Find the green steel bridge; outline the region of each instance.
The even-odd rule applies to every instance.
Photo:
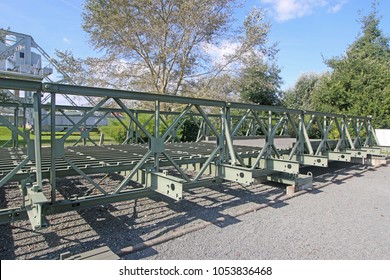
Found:
[[[278,182],[299,189],[312,186],[313,179],[311,174],[302,174],[302,166],[317,166],[326,168],[330,161],[352,162],[367,164],[386,161],[382,151],[385,147],[379,147],[370,116],[356,116],[297,110],[277,107],[127,91],[50,83],[5,77],[0,79],[0,89],[33,92],[33,104],[0,103],[0,107],[14,112],[13,119],[0,115],[0,125],[11,131],[11,136],[0,149],[0,188],[12,182],[16,182],[20,191],[19,205],[0,209],[0,223],[8,223],[23,219],[29,219],[34,230],[45,227],[45,216],[53,214],[160,194],[175,200],[182,200],[184,190],[225,182],[235,182],[246,185],[268,181]],[[91,139],[91,133],[107,115],[115,118],[127,132],[125,141],[119,145],[103,145]],[[58,179],[80,175],[87,184],[75,195],[67,197],[60,196],[57,186]],[[75,98],[81,96],[96,100],[96,106],[90,107],[57,105],[60,94]],[[196,125],[197,138],[195,142],[180,142],[177,137],[188,119]],[[119,184],[109,187],[94,179],[93,174],[119,173],[124,177]],[[42,110],[48,111],[44,118],[50,119],[50,146],[42,145]],[[245,139],[262,136],[265,144],[257,147],[233,145],[236,138]],[[56,116],[58,112],[68,119],[72,125],[62,134],[56,136]],[[289,147],[279,147],[276,140],[281,135],[293,135],[295,142]],[[25,119],[20,112],[33,111],[34,133],[25,128]],[[82,117],[75,123],[67,113],[72,110],[82,111]],[[72,146],[68,146],[66,140],[76,131],[80,137]],[[139,101],[155,109],[151,111],[133,109]],[[165,112],[160,109],[168,105],[173,106],[176,112]],[[85,123],[93,117],[96,123],[86,128]],[[140,115],[148,116],[146,121],[140,119]],[[338,135],[337,139],[331,139],[331,133]],[[42,100],[49,100],[50,104],[43,104]],[[316,140],[308,137],[317,134]]]

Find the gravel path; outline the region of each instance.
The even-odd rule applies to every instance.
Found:
[[[188,234],[179,238],[154,247],[153,250],[159,253],[150,255],[150,251],[146,250],[131,256],[132,258],[155,259],[390,259],[390,165],[376,169],[372,169],[362,174],[360,172],[352,173],[353,177],[344,181],[340,178],[336,178],[332,184],[317,183],[317,188],[313,191],[259,211],[239,217],[239,221],[224,227],[213,225],[198,232]]]
[[[373,168],[357,165],[332,163],[330,168],[309,168],[315,177],[315,189],[292,198],[286,197],[280,185],[260,185],[245,187],[235,184],[216,185],[212,187],[195,189],[185,193],[184,200],[176,202],[161,196],[126,202],[48,217],[49,227],[40,231],[33,232],[28,221],[22,221],[9,225],[0,225],[0,259],[58,259],[60,254],[68,251],[75,254],[106,245],[118,253],[122,248],[168,237],[173,233],[189,231],[193,228],[201,229],[158,245],[124,256],[125,259],[390,259],[390,190],[389,186],[390,166]],[[1,187],[1,199],[13,196],[14,186]],[[83,183],[73,178],[72,183],[76,185]],[[255,213],[252,209],[258,209]]]

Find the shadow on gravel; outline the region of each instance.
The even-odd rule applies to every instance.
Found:
[[[15,259],[15,255],[14,251],[15,251],[14,243],[12,231],[12,225],[10,224],[2,224],[4,225],[0,225],[0,258],[1,260],[10,259]],[[0,187],[0,209],[5,208],[6,206],[6,202],[5,200],[6,196],[5,191],[5,187]]]
[[[15,252],[15,248],[13,238],[12,229],[12,225],[8,224],[3,224],[5,225],[0,225],[0,260],[11,260],[16,258]]]
[[[205,188],[199,188],[186,191],[183,200],[176,202],[164,196],[158,196],[91,208],[75,212],[69,212],[48,217],[49,228],[38,232],[31,231],[28,222],[17,224],[15,231],[13,225],[0,225],[0,253],[1,259],[58,259],[60,254],[68,251],[73,255],[88,251],[105,245],[115,252],[125,247],[139,244],[168,234],[173,231],[189,227],[200,222],[207,222],[221,228],[242,222],[235,214],[245,207],[264,205],[268,207],[279,208],[289,206],[285,199],[285,185],[274,183],[263,185],[243,186],[236,184],[226,183]],[[301,169],[314,174],[314,182],[319,183],[343,184],[346,176],[361,176],[360,172],[364,171],[365,167],[348,164],[331,163],[328,168],[311,167]],[[82,181],[75,178],[68,181],[60,182],[60,195],[67,197],[87,190]],[[148,257],[159,253],[154,249],[150,247],[140,252],[126,256],[126,259],[140,259]],[[315,188],[307,192],[313,194],[321,193],[321,189]],[[2,188],[0,188],[0,197],[4,196]],[[15,240],[15,232],[20,235]],[[113,179],[121,180],[120,176]]]

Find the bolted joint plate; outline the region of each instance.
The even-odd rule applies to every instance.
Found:
[[[154,153],[160,153],[164,152],[165,148],[164,138],[156,138],[152,137],[149,142],[149,149]]]

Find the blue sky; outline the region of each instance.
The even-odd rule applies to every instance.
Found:
[[[293,86],[296,80],[301,74],[309,72],[322,72],[326,70],[323,59],[343,54],[348,46],[355,40],[360,31],[360,24],[358,20],[361,14],[366,15],[371,9],[371,0],[247,0],[242,8],[236,11],[237,21],[242,21],[244,17],[254,6],[266,8],[268,18],[272,23],[270,42],[278,42],[279,53],[278,58],[278,64],[282,70],[281,74],[284,81],[283,89]],[[48,54],[53,56],[55,49],[66,50],[72,50],[76,57],[94,56],[95,52],[89,44],[87,35],[81,28],[81,16],[83,0],[1,0],[0,5],[1,16],[0,21],[0,28],[9,28],[16,32],[32,35],[35,40]],[[386,35],[390,35],[390,0],[379,0],[379,13],[382,17],[380,26]]]

